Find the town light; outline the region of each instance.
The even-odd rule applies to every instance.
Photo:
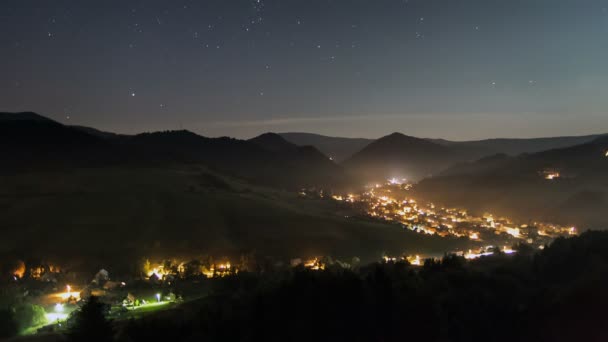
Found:
[[[158,302],[162,301],[161,300],[161,294],[159,293],[157,293],[156,296]]]
[[[63,304],[59,303],[57,303],[54,308],[55,312],[60,313],[62,313],[64,311],[64,307]]]

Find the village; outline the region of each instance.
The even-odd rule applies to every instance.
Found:
[[[118,321],[141,317],[159,311],[172,309],[181,304],[203,298],[213,291],[216,281],[228,277],[235,276],[241,272],[277,272],[298,267],[314,271],[322,271],[328,267],[351,268],[351,264],[325,257],[302,259],[298,258],[285,261],[275,260],[269,264],[261,265],[243,255],[236,262],[224,257],[216,260],[210,257],[199,260],[160,259],[152,261],[148,258],[139,264],[137,274],[125,275],[114,275],[106,269],[98,270],[92,278],[87,278],[80,273],[53,263],[28,264],[18,261],[8,277],[3,277],[4,281],[1,285],[4,301],[19,302],[17,306],[25,309],[28,322],[21,325],[23,335],[63,331],[73,324],[73,314],[92,296],[99,298],[106,308],[108,318]]]
[[[213,291],[214,282],[227,277],[235,276],[242,272],[267,273],[279,272],[297,268],[313,271],[340,269],[356,269],[361,266],[357,256],[345,262],[326,256],[296,258],[285,260],[269,259],[261,260],[249,255],[243,255],[238,258],[221,257],[179,258],[147,258],[137,262],[135,274],[115,275],[105,269],[98,270],[92,277],[77,273],[54,263],[37,263],[26,265],[22,260],[15,263],[8,282],[2,286],[29,307],[38,316],[23,328],[22,334],[62,331],[71,325],[73,314],[92,296],[98,297],[106,305],[108,317],[118,321],[141,317],[151,313],[174,308],[181,304],[203,298]],[[374,219],[397,224],[416,233],[451,238],[467,239],[471,242],[469,250],[456,250],[449,253],[470,260],[498,253],[508,255],[516,252],[516,247],[521,243],[536,249],[542,249],[556,237],[577,235],[576,228],[540,222],[522,224],[510,219],[490,214],[474,215],[461,208],[449,208],[414,199],[410,194],[414,185],[404,180],[392,179],[383,184],[373,184],[360,194],[328,195],[316,190],[302,190],[301,196],[329,199],[341,205],[348,206]],[[411,250],[409,254],[377,256],[380,263],[404,263],[413,267],[423,266],[427,260],[440,259],[443,255],[426,255]]]
[[[415,185],[404,179],[397,179],[393,178],[382,184],[369,185],[364,192],[357,194],[337,194],[327,195],[322,192],[302,190],[301,196],[315,196],[321,198],[330,198],[335,201],[346,204],[372,218],[401,225],[404,228],[422,234],[456,238],[465,238],[475,243],[472,249],[465,251],[452,251],[453,254],[460,255],[470,259],[492,254],[490,250],[497,250],[509,254],[515,252],[512,246],[522,243],[541,249],[556,238],[577,235],[577,227],[570,227],[544,222],[517,222],[509,218],[488,213],[477,215],[471,213],[463,208],[454,208],[436,205],[426,201],[419,201],[411,196],[411,191]],[[413,264],[419,263],[420,255],[410,255],[405,258]],[[428,258],[434,256],[422,256]],[[547,179],[552,180],[556,177]]]

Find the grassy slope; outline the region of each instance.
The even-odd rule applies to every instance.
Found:
[[[73,261],[86,260],[97,260],[101,266],[114,261],[124,263],[124,257],[199,255],[231,255],[254,251],[259,256],[301,257],[313,255],[358,256],[364,259],[378,258],[383,250],[392,253],[409,252],[438,252],[452,248],[461,242],[420,236],[391,225],[358,221],[337,214],[331,202],[299,199],[293,194],[255,187],[231,180],[224,180],[197,168],[149,169],[103,168],[39,174],[33,173],[0,177],[0,233],[0,253],[22,256],[69,258]]]

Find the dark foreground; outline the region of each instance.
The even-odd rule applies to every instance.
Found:
[[[355,270],[331,269],[316,271],[297,268],[291,271],[260,274],[243,273],[216,281],[211,295],[204,299],[184,304],[176,308],[135,320],[107,323],[94,304],[87,305],[76,318],[74,326],[64,333],[39,338],[46,340],[107,341],[408,341],[608,341],[608,293],[608,232],[589,232],[577,237],[557,240],[550,246],[539,252],[520,246],[516,256],[499,255],[468,262],[459,257],[447,256],[440,261],[429,260],[420,268],[402,262],[377,264]]]

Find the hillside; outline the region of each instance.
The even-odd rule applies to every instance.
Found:
[[[535,138],[502,138],[471,141],[453,141],[442,139],[424,139],[437,144],[455,149],[469,160],[477,159],[496,154],[504,154],[515,156],[525,153],[534,153],[554,149],[564,148],[586,143],[605,135],[598,134],[594,135]],[[292,143],[301,146],[313,146],[326,155],[339,163],[346,160],[377,139],[331,137],[310,133],[279,133],[283,138]]]
[[[178,164],[190,164],[201,165],[257,183],[285,188],[297,189],[309,186],[336,187],[345,185],[347,181],[343,170],[313,148],[297,147],[277,136],[284,143],[294,147],[290,151],[274,149],[255,142],[228,138],[207,138],[188,131],[173,131],[146,133],[130,136],[115,135],[90,128],[66,126],[33,113],[5,114],[0,115],[0,149],[7,166],[2,172],[12,172],[37,168],[89,167],[112,165],[151,166]]]
[[[508,138],[490,139],[474,141],[452,141],[441,139],[428,139],[431,141],[446,146],[468,149],[477,153],[479,157],[495,154],[502,153],[513,156],[525,153],[535,153],[548,150],[564,148],[588,143],[604,135],[587,135],[585,136],[575,136],[557,137],[535,138],[509,139]]]
[[[0,120],[0,150],[5,162],[0,174],[0,257],[54,260],[76,267],[81,265],[131,268],[143,257],[210,255],[237,256],[244,253],[285,258],[330,255],[375,260],[384,252],[399,254],[407,251],[438,253],[459,247],[469,242],[424,236],[404,230],[399,226],[372,222],[333,201],[301,199],[291,190],[304,186],[334,186],[348,180],[342,169],[313,147],[298,147],[271,133],[248,141],[228,138],[207,138],[188,131],[167,131],[117,137],[78,127],[66,126],[40,116],[10,115],[10,120]]]
[[[540,219],[587,228],[601,229],[608,228],[608,220],[603,213],[608,203],[608,138],[602,137],[591,142],[571,147],[515,157],[500,156],[493,158],[488,158],[472,163],[460,164],[431,179],[424,180],[417,187],[418,194],[438,202],[459,205],[483,211],[487,210],[527,219]],[[546,179],[548,174],[560,174],[553,179]]]
[[[456,247],[460,241],[422,236],[397,226],[344,217],[348,214],[336,202],[300,199],[296,194],[252,185],[242,181],[220,175],[203,168],[193,167],[156,168],[108,167],[100,168],[73,169],[66,171],[35,171],[11,175],[0,175],[0,233],[0,255],[68,261],[71,265],[99,261],[101,266],[115,263],[116,267],[134,267],[139,257],[184,256],[200,255],[233,256],[253,252],[259,257],[272,256],[285,258],[324,255],[351,257],[356,256],[368,260],[377,259],[383,251],[398,254],[408,251],[440,252]]]
[[[404,135],[400,133],[394,133],[377,140],[367,146],[347,160],[343,164],[349,171],[368,181],[378,181],[393,177],[417,180],[441,171],[462,157],[458,152],[446,147],[421,139]]]

